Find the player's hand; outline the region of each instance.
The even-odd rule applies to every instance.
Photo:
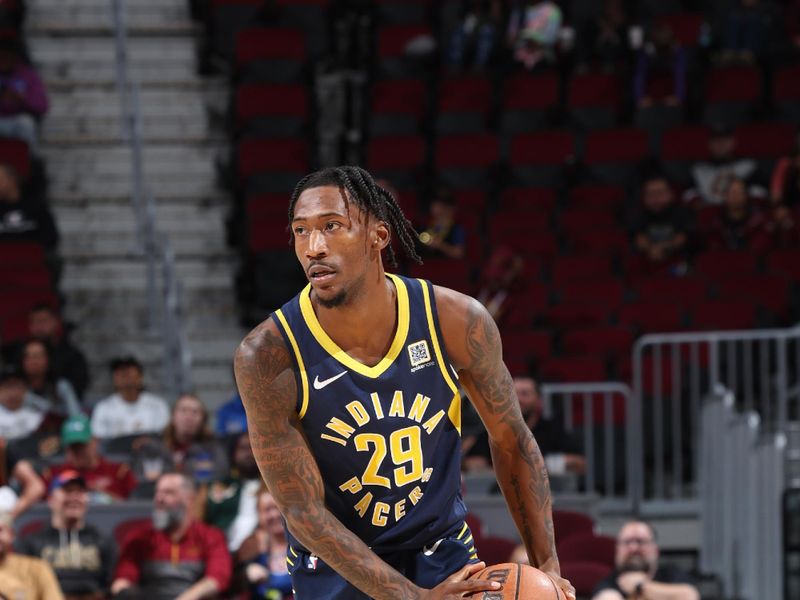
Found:
[[[496,591],[502,588],[500,583],[486,580],[468,579],[473,575],[484,569],[486,565],[482,562],[473,564],[469,564],[464,567],[437,586],[423,595],[423,600],[454,600],[471,597],[473,593],[484,591]]]
[[[576,592],[574,586],[566,579],[560,576],[560,572],[545,570],[544,572],[552,579],[561,590],[567,599],[568,600],[576,600]]]

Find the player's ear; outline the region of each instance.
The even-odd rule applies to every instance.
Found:
[[[372,233],[372,245],[378,249],[382,250],[389,245],[391,238],[390,230],[387,224],[383,221],[378,221]]]

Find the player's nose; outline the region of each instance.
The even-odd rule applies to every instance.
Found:
[[[310,234],[306,253],[308,257],[313,258],[327,255],[327,245],[322,232],[318,230],[313,230]]]

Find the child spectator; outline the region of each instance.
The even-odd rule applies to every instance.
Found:
[[[0,35],[0,136],[24,140],[35,153],[38,147],[37,122],[48,110],[48,101],[44,84],[35,70],[23,58],[19,42],[15,35]]]
[[[169,424],[169,409],[165,400],[144,390],[143,378],[144,372],[142,365],[136,358],[129,356],[111,360],[110,367],[115,393],[99,402],[92,412],[92,430],[97,438],[109,438],[144,433],[159,433]]]
[[[23,196],[18,175],[12,166],[5,164],[0,164],[0,241],[17,241],[34,242],[42,245],[47,251],[51,252],[55,250],[59,239],[59,235],[51,212],[45,203],[35,199]]]

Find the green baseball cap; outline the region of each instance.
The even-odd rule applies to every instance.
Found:
[[[68,446],[75,443],[86,443],[90,441],[92,437],[90,422],[86,416],[81,415],[68,418],[63,424],[61,430],[61,441],[63,446]]]

